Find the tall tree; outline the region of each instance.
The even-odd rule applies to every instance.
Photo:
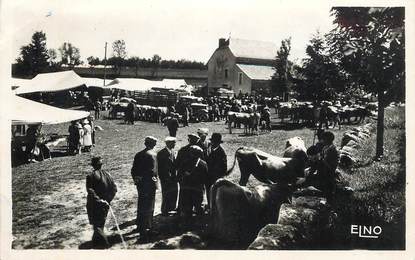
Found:
[[[274,93],[280,95],[289,91],[290,87],[290,69],[291,71],[290,64],[291,64],[288,59],[290,53],[291,47],[291,37],[281,41],[281,45],[280,48],[277,52],[277,57],[276,55],[274,66],[275,72],[272,78],[272,89]]]
[[[34,76],[39,73],[46,71],[49,65],[48,58],[49,58],[48,51],[46,45],[46,35],[41,31],[36,31],[32,36],[31,43],[25,46],[22,46],[20,50],[20,57],[16,60],[19,73],[25,75],[29,75]]]
[[[309,44],[307,45],[306,50],[307,57],[303,61],[302,67],[298,69],[301,74],[303,79],[303,83],[298,89],[303,98],[308,99],[321,101],[322,100],[329,100],[335,98],[335,93],[344,90],[345,83],[340,68],[329,54],[326,42],[326,37],[319,32],[317,32],[312,37]]]
[[[365,87],[367,91],[377,94],[378,102],[378,110],[376,152],[376,158],[380,158],[384,153],[384,109],[392,99],[389,98],[400,94],[402,99],[405,87],[405,46],[404,23],[404,8],[399,7],[385,8],[353,7],[355,8],[337,7],[332,9],[332,14],[334,17],[334,23],[338,26],[331,33],[331,50],[333,54],[338,56],[342,62],[343,67],[352,75],[353,79]]]
[[[82,63],[80,59],[81,57],[79,48],[76,47],[70,43],[66,42],[65,41],[60,49],[59,47],[59,51],[61,55],[61,64],[64,64],[70,66],[68,67],[73,67]]]
[[[124,65],[125,61],[126,56],[127,58],[126,45],[124,40],[115,40],[112,45],[113,51],[113,55],[110,59],[110,61],[115,67],[118,71],[119,75],[121,72],[121,67]]]

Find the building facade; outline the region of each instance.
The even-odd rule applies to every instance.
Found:
[[[232,38],[227,39],[219,39],[219,45],[210,58],[208,62],[208,83],[209,93],[215,93],[216,89],[223,88],[233,90],[236,95],[240,93],[245,94],[271,94],[271,79],[275,71],[273,65],[277,52],[277,47],[274,43],[267,42],[247,40]]]

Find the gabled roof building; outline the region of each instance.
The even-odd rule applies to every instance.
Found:
[[[214,93],[216,89],[223,88],[233,90],[236,95],[240,93],[257,94],[267,94],[271,93],[271,79],[275,71],[273,67],[274,61],[277,55],[277,47],[274,43],[258,41],[230,38],[228,40],[220,38],[219,45],[210,58],[208,62],[208,83],[209,93]]]

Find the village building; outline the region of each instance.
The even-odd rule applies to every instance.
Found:
[[[209,93],[214,93],[219,89],[223,88],[233,90],[235,95],[244,94],[271,94],[271,79],[275,72],[273,66],[277,53],[277,47],[274,43],[268,42],[230,38],[228,40],[221,38],[219,41],[219,45],[208,61],[208,89]]]

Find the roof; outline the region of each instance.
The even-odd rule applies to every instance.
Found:
[[[38,92],[55,92],[75,88],[85,84],[84,80],[77,74],[73,71],[63,71],[61,72],[45,73],[39,74],[36,76],[29,82],[23,86],[21,86],[15,90],[16,95],[17,94],[31,93]]]
[[[12,78],[11,84],[12,82],[12,87],[22,87],[28,84],[32,80],[28,79],[16,78]]]
[[[115,88],[130,91],[148,91],[154,88],[170,89],[179,90],[184,90],[188,92],[192,91],[192,86],[186,84],[185,80],[181,79],[165,79],[161,81],[150,80],[139,78],[117,78],[106,85],[107,88]]]
[[[63,109],[44,104],[27,99],[15,95],[12,103],[13,109],[11,109],[9,114],[12,121],[12,125],[33,124],[56,124],[81,119],[89,116],[90,112],[65,109]]]
[[[229,38],[229,47],[231,51],[235,57],[247,58],[262,59],[267,59],[274,60],[277,55],[277,51],[278,51],[277,47],[274,43],[270,42],[250,40],[241,39],[233,38]]]
[[[244,64],[236,64],[237,67],[247,75],[250,79],[255,80],[271,80],[275,72],[275,69],[271,66],[252,65]]]
[[[83,80],[86,86],[91,87],[103,87],[104,82],[103,79],[99,78],[90,78],[82,77]],[[111,80],[106,80],[107,85]]]

